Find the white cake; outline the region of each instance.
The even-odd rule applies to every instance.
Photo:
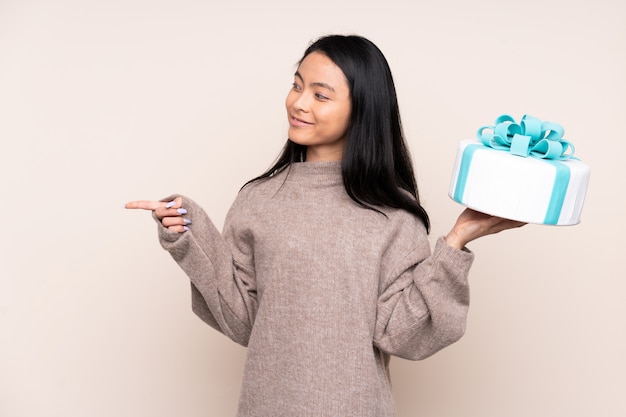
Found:
[[[449,194],[452,199],[463,205],[478,211],[504,218],[530,223],[560,225],[571,225],[579,223],[590,174],[589,166],[575,158],[559,160],[519,156],[502,149],[494,149],[476,140],[464,140],[459,145],[452,177]]]

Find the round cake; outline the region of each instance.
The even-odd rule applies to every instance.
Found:
[[[558,160],[519,156],[503,150],[491,148],[476,140],[464,140],[459,145],[450,186],[449,194],[452,199],[461,204],[475,210],[499,217],[530,223],[557,225],[573,225],[579,223],[590,174],[589,166],[574,158]]]

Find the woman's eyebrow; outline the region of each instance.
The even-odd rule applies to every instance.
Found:
[[[335,92],[335,89],[330,85],[326,83],[320,82],[314,82],[310,83],[310,86],[316,86],[320,87],[325,88],[333,92]],[[304,82],[304,80],[300,73],[297,70],[294,75]]]

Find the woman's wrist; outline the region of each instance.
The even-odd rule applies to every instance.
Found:
[[[459,250],[463,249],[465,246],[467,242],[466,242],[460,238],[453,228],[445,237],[444,235],[444,241],[450,246]]]

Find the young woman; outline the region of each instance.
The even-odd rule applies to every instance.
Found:
[[[464,210],[448,235],[439,238],[432,253],[427,238],[429,219],[419,199],[410,157],[403,137],[395,89],[388,64],[379,49],[363,37],[334,35],[320,38],[306,50],[294,76],[294,82],[286,100],[289,139],[274,166],[242,187],[226,218],[223,233],[219,233],[203,210],[188,197],[175,195],[160,201],[133,201],[126,207],[152,210],[159,225],[160,241],[191,279],[193,311],[209,325],[248,349],[238,415],[242,417],[350,417],[383,417],[395,415],[389,379],[389,355],[417,360],[431,355],[460,338],[464,332],[469,298],[467,278],[473,255],[464,246],[476,238],[523,224]]]

